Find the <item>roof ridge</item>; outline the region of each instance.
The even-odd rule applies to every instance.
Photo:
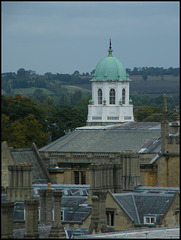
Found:
[[[140,224],[140,220],[137,207],[136,204],[134,197],[134,195],[135,194],[131,193],[133,199],[133,203],[135,208],[136,215],[138,220],[139,225]]]
[[[134,220],[132,216],[131,216],[127,210],[121,203],[121,201],[120,203],[116,197],[118,195],[116,195],[109,190],[108,191],[113,198],[116,202],[123,210],[129,217],[133,222]]]

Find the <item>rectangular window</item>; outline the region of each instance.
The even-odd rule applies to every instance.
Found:
[[[107,117],[107,120],[119,120],[119,117]]]
[[[144,224],[154,224],[156,221],[156,217],[146,216],[144,218]]]
[[[114,214],[115,216],[114,211],[106,211],[107,227],[108,226],[113,227],[114,225]]]
[[[85,171],[81,171],[81,184],[86,184],[86,176]]]
[[[114,212],[112,212],[110,213],[111,217],[111,226],[114,226]]]
[[[124,120],[131,120],[131,116],[126,116],[125,115]]]
[[[79,184],[79,171],[74,171],[74,182],[75,184]]]
[[[102,120],[102,117],[99,117],[95,116],[97,117],[92,117],[92,120]]]
[[[65,220],[64,219],[64,210],[61,210],[61,221]],[[54,209],[52,209],[52,221],[54,221],[54,216],[55,212],[54,214]]]
[[[74,184],[86,184],[86,175],[85,171],[74,171]]]
[[[61,210],[61,221],[65,220],[64,219],[64,210]]]

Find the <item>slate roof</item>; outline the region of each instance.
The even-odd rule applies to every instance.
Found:
[[[160,137],[156,139],[152,139],[150,140],[142,146],[142,147],[139,151],[139,153],[157,153],[161,151],[161,137]]]
[[[66,238],[69,239],[71,239],[82,235],[89,234],[89,229],[83,228],[64,228],[66,234]],[[39,238],[42,239],[49,239],[49,235],[51,227],[51,224],[38,224],[38,228]],[[25,229],[25,227],[20,226],[18,227],[14,227],[13,232],[14,237],[17,239],[24,239]]]
[[[180,228],[178,225],[177,227],[155,228],[150,228],[138,230],[120,231],[103,233],[95,234],[90,234],[81,236],[73,237],[76,239],[93,239],[97,238],[106,239],[172,239],[180,239]]]
[[[62,191],[63,195],[62,197],[61,208],[64,212],[64,221],[62,222],[75,222],[79,223],[87,217],[92,209],[92,206],[89,206],[87,200],[88,202],[88,197],[90,185],[86,185],[60,184],[52,184],[51,187],[52,190],[58,190]],[[38,198],[39,190],[42,189],[47,189],[47,184],[33,184],[34,195],[35,194]]]
[[[63,195],[76,196],[88,196],[89,192],[90,185],[84,185],[68,184],[51,184],[51,189],[54,190],[58,190],[62,191]],[[46,189],[48,188],[47,184],[33,184],[33,190],[35,195],[38,195],[40,189]]]
[[[74,222],[81,223],[81,221],[85,219],[88,216],[92,209],[92,206],[89,206],[87,203],[88,197],[84,196],[63,196],[62,199],[62,210],[64,210],[64,220],[61,222]]]
[[[17,164],[26,162],[28,164],[32,164],[33,168],[32,170],[32,174],[33,182],[42,182],[46,183],[50,182],[50,179],[49,174],[45,166],[45,165],[40,156],[34,145],[31,146],[33,147],[22,149],[23,148],[17,149],[10,149],[10,151],[15,163],[17,163]]]
[[[57,190],[61,190],[63,194],[62,198],[61,207],[61,208],[64,212],[64,221],[62,222],[69,222],[80,223],[88,216],[92,209],[92,205],[88,205],[88,197],[89,185],[70,185],[56,184],[52,184],[50,189]],[[14,220],[23,221],[24,219],[24,201],[14,201]],[[42,189],[46,189],[48,188],[47,184],[33,184],[34,196],[33,194],[32,198],[40,198],[39,194],[39,190]],[[6,201],[6,198],[7,194],[1,194],[1,201]],[[54,201],[53,197],[52,199],[52,203]]]
[[[157,193],[141,193],[143,192],[138,193],[134,192],[129,192],[131,193],[118,193],[112,194],[114,198],[115,198],[117,202],[127,213],[133,221],[137,224],[143,224],[144,222],[144,216],[148,216],[148,215],[157,217],[156,218],[156,222],[160,220],[160,216],[164,214],[166,211],[174,195],[175,194]]]
[[[156,139],[160,137],[160,122],[129,122],[127,123],[114,125],[110,126],[98,127],[94,126],[78,128],[74,131],[39,149],[39,152],[112,152],[131,151],[138,152],[142,147],[145,143],[151,140],[155,141]]]
[[[75,238],[75,237],[83,235],[82,236],[86,235],[84,234],[89,234],[89,229],[83,228],[65,228],[65,231],[67,235],[67,238],[72,239],[70,238]]]
[[[138,185],[140,186],[136,186],[134,189],[134,192],[138,192],[151,193],[164,193],[171,194],[175,194],[175,192],[179,192],[180,194],[180,188],[178,187],[153,187]]]

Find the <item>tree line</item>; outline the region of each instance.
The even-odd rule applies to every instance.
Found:
[[[33,102],[31,98],[25,97],[18,95],[14,97],[10,96],[2,95],[1,108],[1,141],[7,141],[8,145],[17,148],[26,148],[31,146],[34,141],[38,148],[40,148],[64,135],[78,127],[85,126],[88,112],[88,103],[91,97],[90,95],[82,99],[74,106],[67,105],[63,107],[54,103],[51,98],[47,98],[43,103],[36,104],[38,103]],[[134,107],[134,117],[136,121],[160,121],[162,108],[161,107],[162,101],[162,97],[157,98],[158,104],[152,105],[138,105]],[[167,98],[168,103],[168,107],[169,119],[173,120],[175,112],[169,107],[172,105],[171,98]],[[145,101],[146,96],[142,96],[142,100]],[[136,98],[133,98],[133,105],[136,101]]]
[[[33,87],[42,88],[46,88],[51,90],[56,93],[57,93],[54,84],[55,81],[60,82],[59,87],[60,89],[62,85],[90,85],[90,83],[91,75],[96,71],[94,70],[90,73],[86,72],[88,73],[79,74],[81,73],[77,70],[72,74],[63,74],[58,73],[54,74],[50,72],[45,73],[44,75],[40,75],[35,72],[36,71],[28,70],[23,69],[25,68],[21,68],[16,72],[18,73],[12,72],[2,73],[1,76],[1,86],[4,91],[8,94],[12,94],[12,89],[21,88],[29,88]],[[162,67],[134,67],[133,70],[132,70],[128,68],[125,70],[131,75],[140,75],[142,76],[144,80],[146,80],[148,76],[162,76],[167,75],[178,76],[180,73],[180,68],[173,68],[171,67],[167,69],[165,69]]]

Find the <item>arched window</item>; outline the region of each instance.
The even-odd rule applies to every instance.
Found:
[[[98,91],[98,104],[102,104],[102,90],[100,88]]]
[[[122,89],[122,104],[125,104],[125,89]]]
[[[109,101],[110,99],[109,103],[111,104],[115,104],[115,89],[111,89],[110,92],[110,96]]]

